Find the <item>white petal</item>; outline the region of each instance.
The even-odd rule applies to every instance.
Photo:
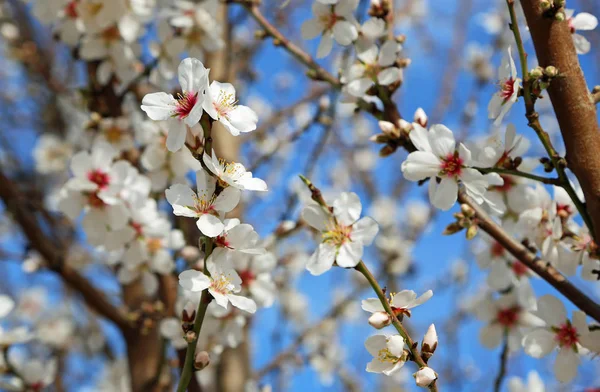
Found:
[[[337,264],[341,267],[346,268],[352,268],[356,266],[360,261],[362,257],[363,252],[363,248],[362,243],[358,242],[345,242],[339,249],[336,259]]]
[[[205,235],[209,237],[213,238],[219,235],[223,232],[224,225],[219,218],[211,214],[204,214],[200,216],[197,222],[197,226],[200,231]]]
[[[350,226],[359,219],[361,213],[362,207],[360,199],[356,193],[352,192],[344,192],[333,202],[334,214],[338,222],[339,223],[345,226]]]
[[[454,179],[447,178],[443,178],[438,185],[435,180],[431,179],[429,187],[429,195],[431,203],[436,207],[444,211],[449,210],[455,203],[457,199],[458,185]]]
[[[179,276],[179,283],[181,287],[185,289],[193,292],[197,292],[202,291],[209,287],[211,282],[209,277],[203,273],[199,271],[193,270],[187,270],[182,272]]]
[[[535,358],[541,358],[547,355],[556,347],[556,343],[554,339],[554,334],[548,330],[540,328],[532,331],[527,334],[523,339],[523,345],[525,353]]]
[[[556,377],[558,381],[563,382],[569,382],[573,380],[577,374],[577,369],[580,362],[580,358],[578,354],[574,352],[571,347],[564,347],[560,349],[556,359],[554,366],[554,372]]]
[[[229,293],[228,297],[233,306],[250,313],[255,313],[257,309],[256,303],[251,299],[241,296],[230,294]]]
[[[166,120],[170,118],[175,107],[176,102],[172,95],[162,92],[157,93],[153,93],[145,95],[142,101],[141,109],[146,112],[149,117],[153,120],[158,121]]]
[[[353,224],[351,236],[352,241],[360,241],[363,245],[368,246],[371,244],[374,238],[377,234],[379,230],[379,226],[375,220],[369,217],[364,217]]]

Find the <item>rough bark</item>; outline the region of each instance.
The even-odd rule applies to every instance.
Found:
[[[594,237],[598,243],[600,235],[600,135],[595,104],[580,66],[567,20],[560,22],[551,17],[544,17],[538,0],[522,0],[521,2],[531,34],[539,63],[543,67],[552,65],[558,69],[559,77],[552,81],[548,91],[561,131],[565,144],[568,167],[577,177],[584,193],[588,210],[594,226]]]

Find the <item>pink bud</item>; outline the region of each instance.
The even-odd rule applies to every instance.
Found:
[[[422,127],[426,127],[427,126],[428,118],[426,114],[422,108],[419,108],[415,111],[414,116],[414,122],[422,126]]]
[[[433,353],[437,347],[438,342],[438,338],[436,330],[434,324],[431,324],[428,329],[424,337],[422,344],[422,351],[426,352]]]
[[[375,312],[369,317],[368,321],[370,325],[377,329],[381,329],[391,324],[391,318],[388,313],[384,312]]]
[[[420,370],[413,374],[413,376],[415,379],[417,386],[422,387],[429,387],[437,378],[437,373],[432,369],[428,367],[424,367],[420,369]]]

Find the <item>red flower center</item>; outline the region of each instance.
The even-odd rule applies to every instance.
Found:
[[[98,197],[97,193],[92,193],[88,195],[88,203],[91,207],[96,208],[101,208],[105,206],[105,203]]]
[[[447,175],[449,177],[460,176],[462,169],[463,161],[457,153],[449,154],[446,158],[442,160],[441,169],[442,167],[442,173]]]
[[[137,237],[139,237],[143,236],[143,234],[142,225],[136,222],[131,222],[130,224],[131,226],[135,231]]]
[[[569,323],[566,323],[557,328],[555,338],[558,343],[560,347],[568,346],[572,346],[578,342],[578,336],[577,329]]]
[[[181,120],[187,117],[195,106],[197,102],[198,93],[192,94],[188,93],[178,94],[178,97],[174,115]]]
[[[500,177],[504,180],[503,185],[499,186],[494,186],[493,189],[499,192],[505,193],[509,191],[515,184],[515,182],[513,178],[509,176],[502,176]]]
[[[99,189],[105,189],[110,183],[110,178],[108,174],[98,169],[97,169],[88,173],[87,178],[88,176],[88,180],[94,183],[98,186]]]
[[[493,257],[500,257],[504,255],[505,254],[505,250],[504,247],[498,242],[496,241],[491,245],[490,252]]]
[[[505,327],[510,327],[514,326],[518,319],[519,312],[521,307],[516,306],[511,308],[503,309],[499,310],[497,314],[497,322]]]
[[[528,267],[524,264],[519,261],[514,261],[511,267],[512,270],[518,278],[519,277],[524,276],[528,271]]]
[[[242,281],[242,285],[247,287],[250,283],[254,281],[256,278],[255,274],[251,271],[250,270],[240,271],[239,275]]]
[[[501,84],[501,89],[499,93],[501,97],[503,97],[505,102],[512,97],[515,91],[514,85],[516,80],[511,77],[507,79],[502,83]]]
[[[571,34],[574,34],[576,31],[575,27],[573,25],[573,18],[569,18],[567,21]]]
[[[230,244],[228,240],[227,242],[227,237],[222,235],[215,237],[215,245],[219,247],[228,248],[230,247]]]
[[[556,208],[557,210],[557,215],[564,218],[568,218],[573,212],[570,205],[566,204],[557,204]]]
[[[74,19],[78,17],[77,6],[77,1],[71,1],[64,7],[65,16],[68,18]]]

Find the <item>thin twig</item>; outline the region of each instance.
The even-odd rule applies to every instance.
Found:
[[[500,392],[501,387],[506,373],[506,368],[508,357],[509,348],[508,339],[508,335],[505,331],[503,339],[503,345],[500,357],[500,365],[499,370],[494,383],[494,392]]]

